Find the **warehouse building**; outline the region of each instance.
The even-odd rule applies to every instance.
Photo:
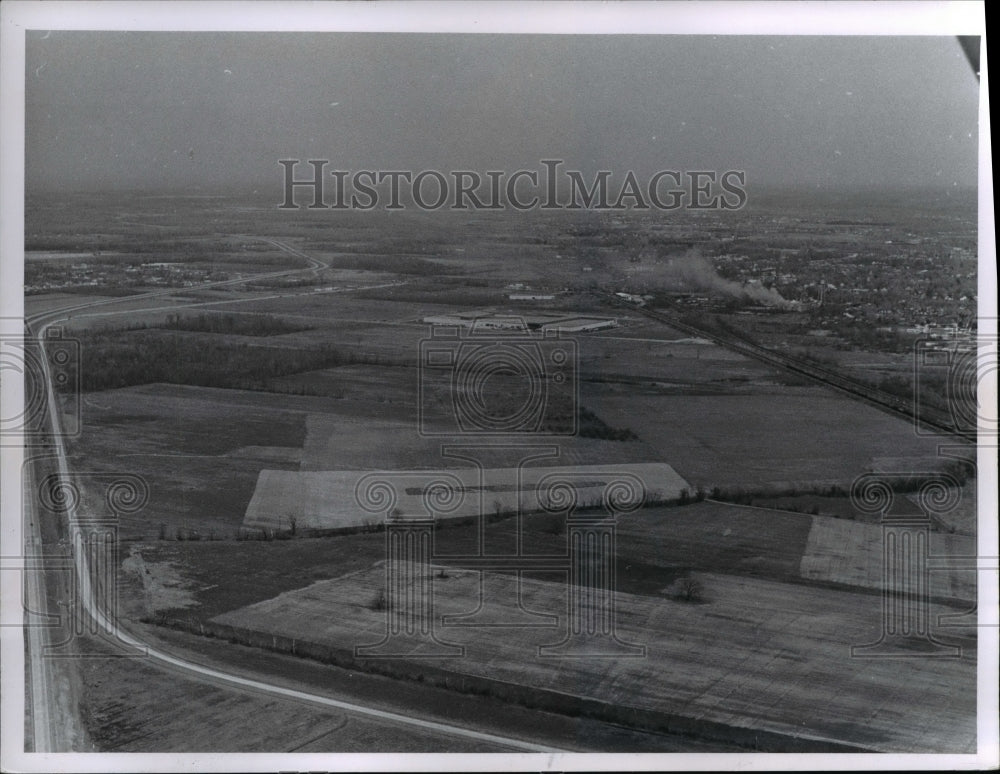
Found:
[[[548,332],[573,333],[589,332],[616,327],[618,322],[612,318],[603,318],[575,315],[519,315],[459,313],[451,315],[434,315],[425,317],[421,320],[426,324],[481,330],[523,330]]]

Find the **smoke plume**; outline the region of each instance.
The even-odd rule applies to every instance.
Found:
[[[712,263],[695,248],[656,262],[646,262],[631,274],[632,283],[643,292],[667,291],[701,293],[712,296],[725,296],[744,299],[766,306],[788,307],[790,303],[776,291],[757,284],[744,284],[723,278],[716,271]]]

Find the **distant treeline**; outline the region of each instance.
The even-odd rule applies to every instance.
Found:
[[[309,267],[307,259],[280,250],[267,243],[200,239],[173,239],[151,236],[115,235],[99,240],[87,236],[51,235],[26,235],[24,251],[83,253],[93,253],[93,255],[70,255],[64,260],[95,265],[138,265],[161,262],[168,263],[233,263],[295,267]],[[35,265],[29,261],[28,266]]]
[[[169,315],[166,322],[158,327],[170,330],[193,331],[223,334],[242,335],[260,337],[305,331],[310,330],[312,326],[294,323],[270,315],[232,314],[218,314],[203,313],[189,316]]]
[[[83,234],[67,235],[54,235],[26,234],[24,247],[25,251],[80,252],[94,251],[136,253],[140,254],[155,253],[184,255],[193,252],[204,252],[215,249],[234,249],[237,243],[217,241],[169,238],[154,234],[113,234],[97,237]]]
[[[83,391],[96,391],[159,382],[234,389],[266,389],[266,383],[270,378],[360,362],[357,354],[337,349],[329,345],[307,349],[260,346],[208,340],[181,332],[148,331],[95,333],[82,342],[80,384]]]
[[[849,487],[833,484],[814,483],[810,484],[780,486],[776,485],[752,487],[741,486],[729,487],[713,487],[707,494],[714,500],[738,504],[751,505],[760,500],[814,496],[832,498],[847,498],[851,495]],[[902,494],[918,492],[929,482],[951,479],[954,484],[961,486],[976,478],[977,466],[972,459],[954,459],[938,462],[935,471],[907,473],[879,474],[879,480],[885,483],[893,492]]]
[[[388,300],[400,302],[435,303],[449,303],[473,306],[485,306],[499,303],[505,299],[503,292],[496,290],[482,290],[472,285],[467,286],[454,284],[443,285],[439,283],[432,287],[421,287],[406,285],[397,285],[360,291],[354,294],[355,298],[374,300]]]
[[[331,268],[376,271],[401,274],[436,276],[447,275],[459,273],[457,269],[442,263],[415,256],[411,256],[391,254],[372,254],[362,255],[354,254],[345,256],[341,255],[332,257],[330,261]]]
[[[155,330],[170,330],[261,337],[312,330],[313,326],[290,322],[279,317],[265,314],[239,313],[200,313],[195,315],[168,314],[164,322],[134,322],[97,331],[89,335],[97,337],[140,331]]]

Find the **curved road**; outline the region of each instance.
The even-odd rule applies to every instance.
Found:
[[[193,677],[290,699],[376,718],[450,737],[464,738],[496,745],[500,749],[547,753],[569,752],[551,747],[462,727],[381,710],[315,693],[292,689],[240,676],[190,661],[148,644],[124,629],[102,608],[94,588],[86,554],[74,542],[73,566],[84,611],[96,625],[122,642],[146,653],[150,659],[164,666],[182,670]],[[316,273],[327,265],[278,240],[261,238],[265,242],[311,263],[311,268],[281,271],[230,280],[211,282],[178,290],[174,289],[84,303],[38,313],[25,321],[41,348],[47,406],[56,454],[59,480],[72,481],[60,432],[61,426],[58,405],[44,348],[46,329],[66,319],[70,312],[118,303],[172,295],[185,292],[307,272]],[[53,691],[45,684],[50,683],[40,649],[43,645],[38,627],[29,627],[35,634],[30,633],[33,732],[36,752],[55,751],[49,710]],[[29,586],[30,595],[44,597],[44,589]],[[72,507],[66,511],[70,524],[77,517]],[[27,573],[28,577],[35,576],[37,585],[39,573]]]

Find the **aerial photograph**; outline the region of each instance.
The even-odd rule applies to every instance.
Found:
[[[4,504],[4,596],[4,750],[6,770],[29,770],[35,753],[50,771],[102,764],[110,771],[234,767],[226,753],[270,753],[263,769],[346,768],[376,753],[397,768],[438,768],[448,753],[493,753],[463,767],[673,767],[697,759],[722,769],[774,753],[878,768],[917,754],[995,761],[996,716],[984,715],[983,669],[995,670],[996,613],[980,590],[996,576],[996,545],[983,546],[982,521],[996,518],[995,473],[983,467],[983,444],[997,445],[995,277],[981,276],[981,37],[957,35],[598,34],[458,31],[41,28],[26,24],[22,33],[23,177],[5,203],[5,300],[0,338]]]

